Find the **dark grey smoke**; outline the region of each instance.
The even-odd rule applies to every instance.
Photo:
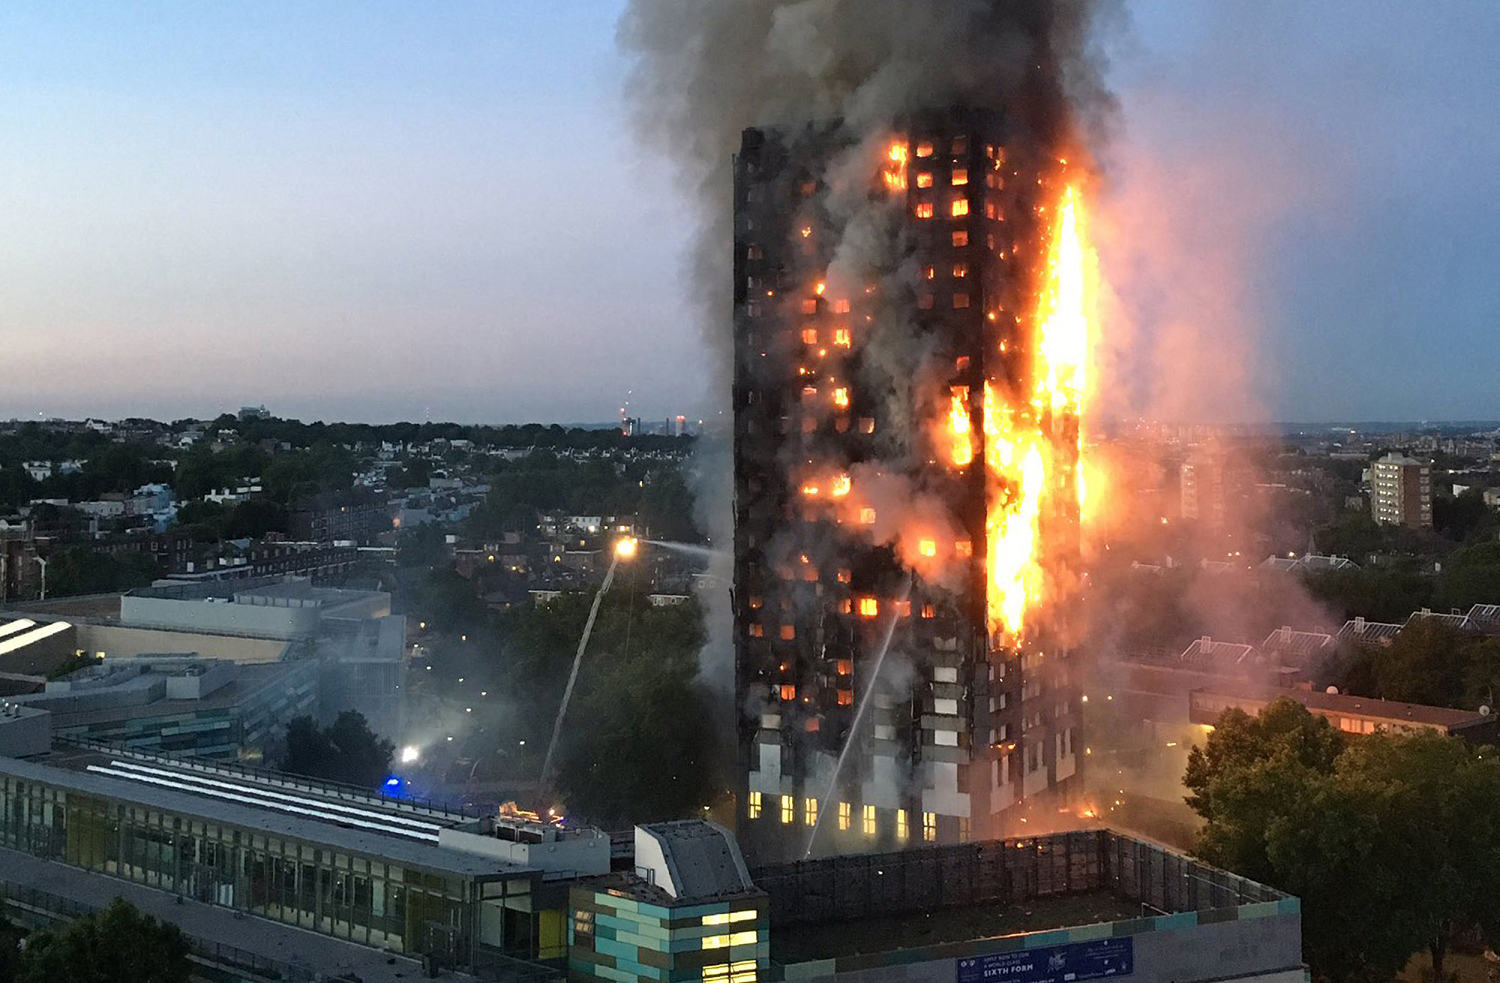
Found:
[[[627,96],[643,145],[675,166],[680,191],[699,207],[698,238],[686,273],[701,313],[708,354],[709,419],[727,426],[731,371],[731,160],[745,128],[839,121],[850,146],[867,148],[885,141],[895,120],[907,113],[962,104],[1004,107],[1017,145],[1084,152],[1109,109],[1090,29],[1099,11],[1113,6],[1096,0],[631,0],[619,24],[620,43],[633,58]],[[854,150],[824,176],[843,230],[830,280],[844,268],[860,272],[885,266],[889,219],[865,195],[871,153]],[[728,467],[703,468],[698,488],[703,521],[717,545],[731,543]],[[866,358],[889,367],[889,377],[920,370],[927,357],[918,338],[899,324],[886,325]],[[732,659],[727,605],[712,597],[704,673],[715,681],[729,678],[725,660]],[[900,421],[911,411],[898,397],[888,418]]]

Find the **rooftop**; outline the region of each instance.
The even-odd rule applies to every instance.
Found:
[[[1484,723],[1489,717],[1472,711],[1298,689],[1262,688],[1242,691],[1197,690],[1192,695],[1193,702],[1198,702],[1200,695],[1206,699],[1270,703],[1279,698],[1290,699],[1311,710],[1344,715],[1374,718],[1383,721],[1417,724],[1454,730]]]
[[[1001,937],[1073,926],[1091,925],[1135,918],[1150,912],[1141,903],[1118,897],[1110,891],[1100,890],[1017,902],[997,903],[945,910],[917,912],[905,915],[786,927],[772,931],[771,944],[777,962],[791,963],[877,953],[986,938]]]
[[[72,745],[37,759],[23,760],[0,757],[0,774],[200,819],[294,839],[401,864],[468,876],[501,876],[525,873],[526,867],[437,845],[439,830],[464,824],[464,817],[411,808],[393,800],[345,794],[288,779],[281,781],[235,769],[174,762],[157,756],[102,751]]]

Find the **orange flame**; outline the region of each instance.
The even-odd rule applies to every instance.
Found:
[[[904,192],[908,186],[908,165],[910,152],[906,142],[894,142],[888,149],[887,157],[889,162],[883,172],[883,177],[887,190],[893,192]]]
[[[985,459],[992,480],[987,526],[988,608],[991,634],[1003,644],[1014,645],[1022,639],[1031,614],[1044,600],[1047,578],[1042,539],[1046,517],[1083,509],[1088,497],[1081,465],[1080,420],[1086,393],[1091,324],[1092,266],[1084,228],[1082,199],[1076,187],[1067,186],[1051,210],[1055,217],[1046,240],[1046,259],[1034,318],[1030,392],[1006,405],[997,383],[987,383],[984,395]]]
[[[972,424],[968,403],[970,390],[968,386],[955,386],[951,389],[949,420],[949,428],[952,439],[952,460],[955,466],[966,467],[973,461]]]

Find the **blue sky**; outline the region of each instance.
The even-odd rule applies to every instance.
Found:
[[[618,97],[624,66],[613,45],[618,0],[460,3],[118,3],[78,1],[0,6],[0,366],[0,415],[203,415],[253,402],[308,419],[606,420],[632,390],[634,408],[652,419],[703,405],[700,336],[681,275],[692,215],[671,168],[632,142]],[[1284,419],[1500,417],[1500,111],[1500,4],[1446,0],[1420,5],[1368,0],[1136,0],[1108,39],[1121,112],[1108,156],[1121,229],[1148,214],[1162,219],[1120,269],[1130,351],[1211,350],[1191,360],[1199,373],[1234,369],[1255,410]]]

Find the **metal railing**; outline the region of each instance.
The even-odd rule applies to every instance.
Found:
[[[310,977],[308,970],[300,970],[292,963],[266,957],[257,953],[215,941],[198,938],[183,932],[189,946],[191,959],[210,966],[230,968],[240,972],[247,972],[267,980],[293,980]],[[33,921],[40,919],[49,922],[70,921],[96,913],[101,908],[32,887],[0,880],[0,898],[9,914],[31,915]]]
[[[136,749],[86,738],[54,736],[54,743],[121,757],[128,757],[219,777],[239,777],[277,788],[311,793],[335,800],[392,806],[406,812],[414,812],[461,822],[481,818],[483,814],[460,806],[454,807],[433,799],[412,799],[387,796],[380,791],[288,773],[241,763],[232,763],[185,754],[170,754]]]

